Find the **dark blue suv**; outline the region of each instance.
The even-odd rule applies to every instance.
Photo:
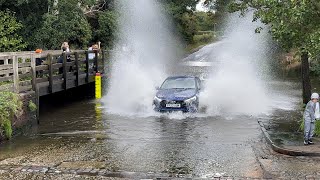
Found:
[[[186,112],[198,112],[199,102],[199,92],[201,89],[201,82],[198,77],[190,76],[171,76],[166,79],[158,90],[155,97],[153,102],[155,110],[161,112],[181,111]]]

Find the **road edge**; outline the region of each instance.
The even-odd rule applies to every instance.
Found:
[[[272,150],[278,153],[291,156],[315,156],[320,157],[320,153],[313,152],[309,152],[294,150],[281,147],[275,144],[272,140],[269,134],[264,126],[263,122],[258,120],[258,122],[265,138],[268,144],[271,146]]]

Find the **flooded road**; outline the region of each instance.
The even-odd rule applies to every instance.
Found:
[[[30,165],[52,166],[66,162],[89,162],[110,171],[147,172],[188,175],[194,177],[213,177],[216,173],[241,177],[261,177],[261,170],[256,160],[251,144],[256,141],[260,134],[256,120],[250,117],[238,117],[226,119],[219,117],[186,117],[182,114],[172,115],[163,115],[156,117],[136,117],[130,118],[107,114],[97,100],[86,100],[55,109],[55,112],[43,112],[38,131],[38,135],[27,137],[21,137],[0,147],[1,152],[0,159],[7,159],[7,162]]]
[[[18,137],[12,141],[0,145],[0,179],[10,179],[14,177],[18,179],[97,179],[112,179],[116,178],[139,179],[150,179],[175,177],[188,178],[211,178],[215,177],[246,178],[303,178],[308,175],[315,173],[319,167],[319,160],[315,158],[289,158],[275,153],[266,145],[257,122],[259,120],[274,126],[278,132],[290,130],[294,123],[293,118],[299,118],[300,108],[299,99],[301,91],[300,86],[296,79],[286,80],[271,80],[267,84],[269,97],[271,101],[268,113],[264,112],[259,115],[232,115],[184,114],[180,113],[168,114],[135,114],[124,116],[113,114],[107,111],[107,102],[86,97],[79,100],[69,95],[49,97],[42,102],[46,106],[41,107],[40,124],[26,135]],[[207,52],[206,48],[215,47],[211,44],[198,54]],[[12,174],[4,170],[9,167],[14,170]],[[201,61],[205,55],[200,55],[197,61]],[[313,165],[303,168],[305,164]],[[298,166],[301,171],[295,171]]]

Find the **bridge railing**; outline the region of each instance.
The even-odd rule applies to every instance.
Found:
[[[7,91],[12,91],[17,93],[35,90],[40,96],[68,89],[88,83],[93,82],[95,73],[104,71],[105,51],[103,50],[99,52],[95,51],[87,51],[79,50],[81,51],[67,52],[69,53],[54,52],[37,54],[33,53],[0,53],[0,91],[6,90]],[[89,56],[94,57],[93,59],[89,59]]]
[[[31,84],[32,78],[32,64],[33,54],[29,53],[30,54],[25,54],[7,55],[1,56],[0,54],[0,91],[4,90],[18,92],[23,91],[27,91],[32,89],[32,82]]]

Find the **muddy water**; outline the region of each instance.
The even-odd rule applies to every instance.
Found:
[[[250,144],[257,140],[260,133],[255,119],[251,117],[241,116],[230,118],[201,116],[197,117],[188,117],[181,114],[167,116],[137,117],[123,117],[105,113],[103,105],[98,101],[91,99],[87,99],[58,106],[51,110],[46,109],[41,112],[40,126],[27,136],[21,137],[0,146],[0,164],[44,165],[49,166],[64,165],[71,162],[68,166],[86,166],[104,168],[110,171],[153,172],[175,174],[190,174],[196,177],[209,177],[219,173],[240,176],[260,177],[261,173]]]
[[[85,95],[93,93],[84,89],[78,94],[60,94],[42,99],[40,119],[40,125],[24,136],[18,137],[13,141],[0,145],[0,164],[53,166],[75,168],[102,168],[110,171],[151,172],[183,175],[187,174],[193,177],[211,177],[224,174],[233,176],[258,178],[262,177],[262,171],[255,155],[255,143],[261,139],[261,133],[256,120],[260,120],[267,124],[274,139],[280,144],[295,144],[299,142],[298,122],[301,118],[300,98],[301,94],[301,87],[297,78],[284,78],[269,80],[266,85],[269,97],[272,101],[268,111],[257,116],[243,115],[224,116],[203,114],[192,115],[180,114],[168,114],[133,115],[123,116],[107,113],[105,104]],[[259,97],[253,97],[259,102]]]
[[[76,167],[86,167],[103,168],[109,171],[150,172],[174,174],[188,174],[194,177],[211,177],[217,174],[223,174],[242,177],[262,177],[262,171],[256,159],[253,144],[260,139],[260,130],[257,123],[257,119],[273,122],[273,127],[290,131],[292,126],[285,122],[292,122],[292,118],[286,118],[293,112],[292,107],[299,107],[295,101],[284,101],[282,96],[274,100],[275,106],[273,112],[269,114],[265,114],[258,117],[240,115],[229,117],[198,115],[188,115],[180,114],[144,116],[133,116],[125,117],[117,115],[109,114],[105,110],[104,104],[91,98],[85,98],[81,100],[62,101],[66,96],[49,98],[52,105],[42,108],[41,112],[40,125],[26,136],[21,137],[0,146],[0,164],[38,165],[49,166]],[[294,81],[275,81],[270,84],[275,92],[286,92],[291,98],[299,96],[298,84]]]

